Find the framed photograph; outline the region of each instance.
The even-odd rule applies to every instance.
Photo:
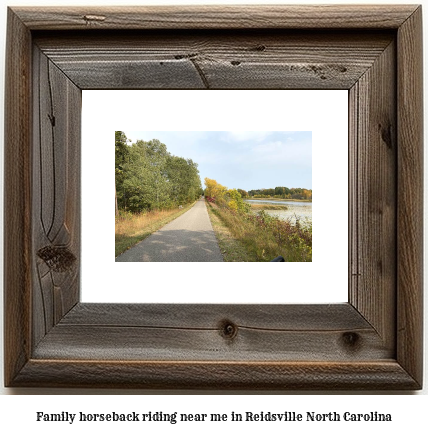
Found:
[[[204,90],[84,90],[82,94],[82,192],[81,219],[82,223],[81,302],[178,303],[278,304],[301,303],[339,303],[347,301],[348,238],[348,92],[344,90],[221,90],[212,93]],[[176,203],[157,211],[128,213],[129,207],[136,209],[139,204],[125,203],[137,178],[142,185],[148,177],[140,177],[127,152],[143,144],[158,139],[172,155],[191,160],[197,164],[201,184],[205,186],[205,178],[212,179],[229,189],[242,189],[243,205],[251,203],[252,209],[237,213],[208,199],[195,204],[182,200],[182,211]],[[314,189],[315,199],[308,201],[290,198],[250,199],[258,193],[253,189],[271,185]],[[128,139],[125,164],[116,163],[121,177],[116,184],[112,169],[115,165],[112,141],[115,124]],[[291,246],[281,234],[293,229],[313,245],[313,262],[301,262],[311,258],[297,255],[305,245],[293,237]],[[147,228],[170,213],[178,217],[152,236]],[[111,192],[118,191],[118,215],[112,219]],[[271,267],[268,262],[281,255],[287,259],[286,267]],[[120,261],[122,253],[136,255],[132,262]],[[144,198],[158,199],[149,192],[153,184],[146,184]],[[155,127],[159,131],[133,131],[138,126]],[[330,284],[320,291],[317,281],[328,280]],[[335,256],[335,274],[331,273],[331,256]],[[324,192],[332,191],[334,197],[327,201]],[[158,253],[150,263],[149,251]],[[231,218],[226,226],[219,217]],[[299,225],[293,224],[296,216],[300,218]],[[189,226],[188,220],[200,222]],[[93,245],[98,253],[93,255]]]
[[[423,198],[422,42],[422,9],[416,5],[274,6],[86,7],[8,8],[5,108],[5,362],[5,384],[9,387],[77,387],[186,389],[373,390],[416,390],[422,388]],[[82,301],[81,257],[96,255],[96,246],[81,247],[81,136],[82,91],[96,89],[216,92],[222,90],[344,90],[348,91],[348,250],[337,255],[347,255],[347,302],[331,304],[202,303],[91,303]],[[328,276],[337,273],[335,255],[331,256],[329,272],[318,279],[320,291],[331,284]]]

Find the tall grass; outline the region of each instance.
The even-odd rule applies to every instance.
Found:
[[[282,220],[277,217],[271,216],[263,211],[256,213],[241,213],[231,210],[226,207],[222,208],[208,203],[212,210],[222,221],[228,228],[235,238],[240,241],[251,254],[259,261],[270,261],[280,255],[284,257],[287,262],[308,262],[312,261],[312,224],[307,222],[303,224],[298,219],[295,225],[289,220]]]
[[[125,212],[121,211],[115,222],[115,257],[116,257],[134,245],[148,237],[149,235],[158,230],[168,223],[181,215],[192,207],[194,203],[183,206],[181,209],[173,209],[155,210],[138,213]]]
[[[254,204],[252,203],[250,204],[251,210],[257,211],[255,210],[277,210],[281,211],[289,209],[287,208],[289,207],[285,205],[265,204]]]

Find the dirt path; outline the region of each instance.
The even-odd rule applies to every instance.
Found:
[[[223,260],[207,211],[204,199],[200,199],[196,203],[190,210],[148,237],[116,258],[116,262],[222,262]]]

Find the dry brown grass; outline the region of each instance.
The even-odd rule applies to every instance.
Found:
[[[192,207],[194,203],[185,206],[181,209],[161,210],[155,210],[138,214],[126,213],[122,213],[120,216],[116,217],[115,228],[115,257],[116,257],[128,249],[149,236],[149,235],[163,227],[168,223],[181,215]]]
[[[252,262],[257,261],[257,257],[249,252],[241,242],[235,238],[229,229],[215,213],[212,209],[217,209],[217,206],[206,202],[207,207],[211,223],[217,239],[223,258],[223,262]]]
[[[250,206],[252,210],[285,210],[289,208],[285,205],[265,204],[259,203],[261,204],[255,204],[251,203]]]

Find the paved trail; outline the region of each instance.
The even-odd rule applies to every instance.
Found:
[[[191,209],[179,217],[145,239],[116,258],[116,262],[222,262],[223,260],[207,211],[204,199],[199,199]]]

